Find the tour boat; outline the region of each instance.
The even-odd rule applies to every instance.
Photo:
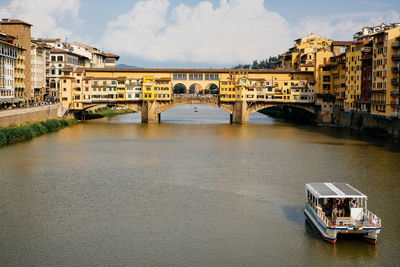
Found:
[[[362,235],[369,243],[377,244],[377,235],[381,229],[381,219],[367,209],[367,196],[362,193],[348,184],[344,183],[310,183],[305,186],[305,211],[306,216],[314,227],[321,235],[323,239],[331,243],[336,243],[338,234],[355,234]]]

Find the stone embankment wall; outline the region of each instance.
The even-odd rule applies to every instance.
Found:
[[[61,104],[54,104],[52,105],[40,106],[36,107],[17,109],[10,110],[0,111],[0,127],[6,127],[12,125],[19,125],[24,123],[44,120],[53,119],[62,116],[61,111]]]
[[[396,138],[400,138],[400,119],[390,119],[380,118],[374,117],[367,113],[352,111],[354,112],[347,112],[340,110],[334,109],[334,122],[338,127],[342,127],[361,131],[362,132],[370,134],[383,135],[389,135]]]

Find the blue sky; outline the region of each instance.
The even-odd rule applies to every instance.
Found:
[[[69,41],[77,40],[120,55],[120,63],[146,67],[228,67],[240,63],[250,63],[255,59],[263,59],[283,52],[292,45],[294,39],[313,32],[332,39],[343,40],[351,40],[352,34],[364,26],[370,26],[384,22],[400,22],[400,1],[385,0],[380,2],[353,0],[339,0],[334,2],[310,0],[296,1],[282,0],[278,1],[268,0],[134,0],[128,1],[88,0],[0,0],[0,6],[13,6],[17,8],[0,10],[1,17],[10,17],[22,19],[33,24],[33,37],[60,37]]]

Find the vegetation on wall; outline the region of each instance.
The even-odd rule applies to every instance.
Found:
[[[29,123],[18,126],[12,126],[0,128],[0,147],[5,145],[19,142],[24,140],[28,140],[38,136],[56,131],[62,128],[70,126],[76,124],[77,122],[76,120],[64,119],[52,119],[48,120],[39,122]]]
[[[109,107],[103,107],[105,108],[100,108],[93,112],[90,112],[84,115],[84,119],[86,120],[97,119],[107,117],[112,117],[118,115],[133,113],[135,113],[136,112],[130,109],[117,109]]]
[[[253,64],[241,65],[242,64],[232,67],[234,69],[274,69],[275,67],[275,65],[274,64],[279,61],[278,57],[269,57],[268,59],[264,60],[262,60],[259,62],[256,60],[253,61]]]

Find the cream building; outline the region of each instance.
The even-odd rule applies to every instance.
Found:
[[[31,75],[32,79],[31,96],[35,101],[40,101],[44,100],[43,98],[46,94],[46,84],[47,86],[46,77],[46,70],[47,56],[50,50],[50,47],[37,43],[33,41],[31,45]]]

